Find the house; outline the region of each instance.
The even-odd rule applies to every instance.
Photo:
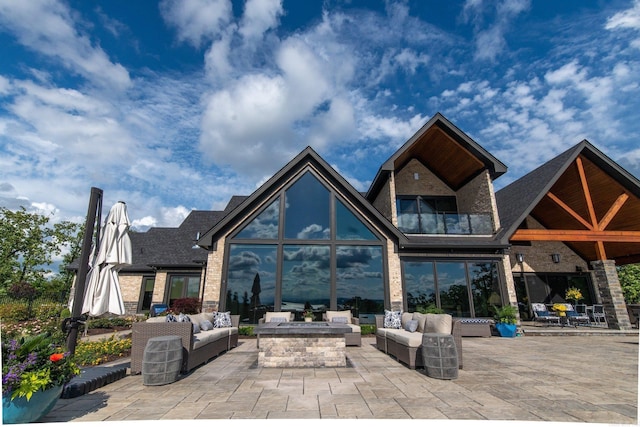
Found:
[[[205,310],[219,309],[241,315],[243,323],[256,323],[265,311],[290,310],[298,314],[309,307],[319,316],[323,311],[349,309],[364,323],[374,323],[374,315],[389,309],[409,310],[434,305],[457,317],[492,317],[494,305],[519,304],[521,318],[530,317],[529,302],[559,302],[568,286],[580,287],[587,303],[604,303],[613,328],[631,328],[614,266],[640,261],[640,182],[585,140],[496,193],[492,183],[507,171],[506,166],[438,112],[379,168],[368,191],[362,195],[309,146],[249,196],[232,198],[224,211],[193,211],[178,228],[153,228],[143,233],[131,233],[134,264],[120,272],[120,285],[128,312],[147,312],[153,303],[170,303],[180,297],[197,297]]]

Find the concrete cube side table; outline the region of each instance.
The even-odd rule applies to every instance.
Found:
[[[422,341],[422,352],[423,360],[427,376],[439,379],[456,379],[458,376],[458,362],[457,351],[454,338],[452,334],[430,333],[424,333]]]
[[[142,364],[143,385],[162,385],[174,382],[178,379],[182,364],[182,351],[183,353],[181,338],[178,336],[163,336],[150,338],[147,343],[144,350]]]

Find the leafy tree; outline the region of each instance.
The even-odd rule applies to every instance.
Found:
[[[6,293],[10,286],[18,283],[27,282],[40,291],[47,290],[51,284],[49,277],[53,274],[49,267],[56,258],[61,256],[63,252],[70,247],[72,253],[76,248],[73,242],[79,242],[78,235],[79,225],[67,221],[51,225],[47,216],[28,212],[23,206],[15,212],[0,206],[0,293]],[[64,259],[68,263],[71,256],[76,254],[69,253]]]
[[[625,301],[628,304],[636,304],[640,303],[640,264],[628,264],[630,265],[625,265],[618,268],[618,274]]]

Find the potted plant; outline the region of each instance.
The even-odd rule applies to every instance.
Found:
[[[508,304],[498,308],[494,306],[494,308],[496,313],[495,317],[496,323],[496,327],[501,337],[515,337],[516,335],[517,311],[516,307]]]
[[[310,322],[313,320],[314,314],[312,309],[308,308],[303,311],[303,316],[305,320],[305,322]]]
[[[59,346],[54,343],[49,332],[34,336],[2,341],[2,389],[3,423],[9,424],[16,423],[27,423],[35,421],[48,413],[54,406],[62,391],[64,385],[81,372],[72,357]]]
[[[574,302],[574,309],[580,299],[584,298],[580,290],[574,287],[569,287],[566,292],[565,297],[566,300],[570,300]]]

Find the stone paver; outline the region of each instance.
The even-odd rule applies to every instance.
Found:
[[[71,399],[60,399],[53,411],[40,421],[45,422],[147,420],[334,418],[403,419],[506,420],[638,424],[638,336],[526,336],[509,339],[496,337],[463,339],[464,367],[456,380],[439,380],[427,377],[422,370],[411,370],[375,348],[375,339],[365,337],[361,347],[348,347],[349,368],[258,368],[255,340],[241,339],[238,347],[198,368],[174,383],[162,386],[144,386],[140,375],[126,377],[83,396]]]

